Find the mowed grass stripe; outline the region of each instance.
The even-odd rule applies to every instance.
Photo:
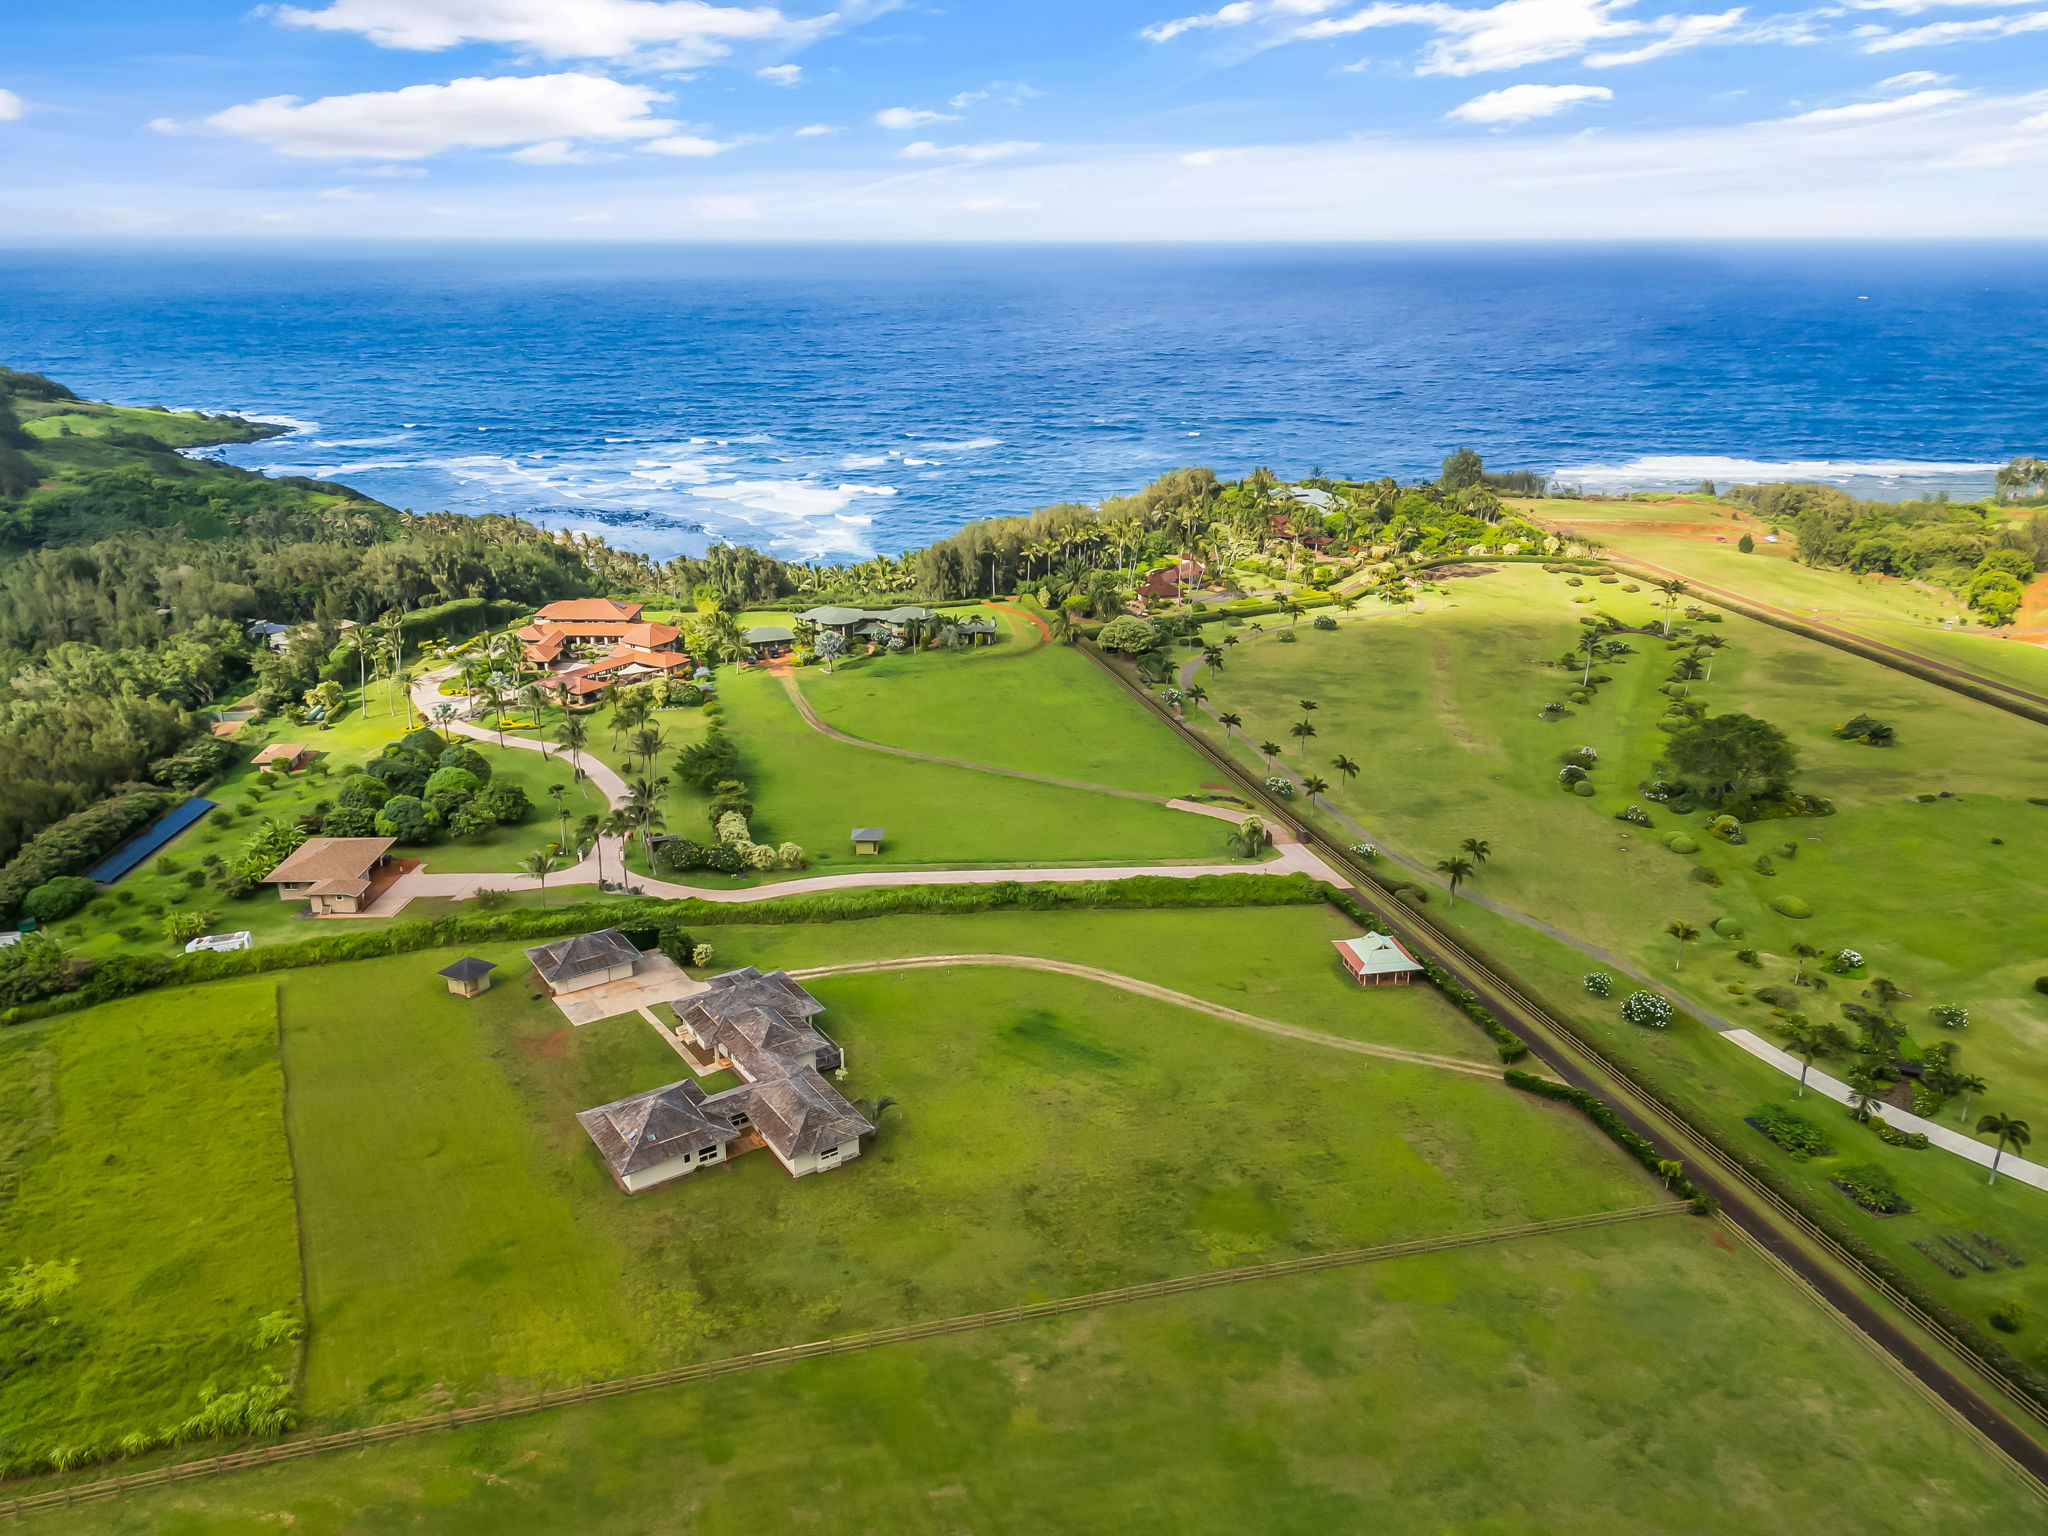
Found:
[[[1686,1208],[1673,1200],[1654,1204],[1194,1274],[1035,1303],[791,1345],[467,1409],[293,1441],[91,1482],[11,1500],[3,1509],[9,1519],[145,1489],[419,1436],[477,1423],[521,1417],[575,1403],[622,1396],[818,1358],[1257,1281],[1670,1216]]]

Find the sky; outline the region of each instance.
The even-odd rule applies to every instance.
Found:
[[[1182,0],[1013,0],[940,6],[882,0],[732,6],[715,0],[324,0],[250,7],[216,0],[90,0],[9,8],[0,21],[0,241],[336,240],[1161,241],[1627,238],[2037,238],[2048,234],[2048,19],[2043,0],[1876,0],[1684,10],[1678,0],[1234,0],[1203,11]]]

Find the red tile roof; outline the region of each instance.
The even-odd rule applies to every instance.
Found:
[[[560,622],[589,621],[634,622],[645,605],[620,603],[609,599],[559,600],[541,608],[536,615],[539,620]]]

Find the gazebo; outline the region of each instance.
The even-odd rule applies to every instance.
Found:
[[[441,970],[437,974],[446,979],[450,994],[465,997],[473,997],[489,989],[491,984],[490,973],[497,968],[495,963],[468,956]]]
[[[851,833],[851,839],[855,855],[877,855],[881,854],[884,835],[884,829],[880,827],[854,828]]]

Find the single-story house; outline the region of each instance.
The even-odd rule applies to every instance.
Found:
[[[254,642],[260,642],[272,651],[283,652],[289,644],[290,627],[285,625],[269,621],[257,620],[249,623],[245,630],[246,638]]]
[[[537,610],[536,619],[545,622],[607,621],[629,624],[636,621],[644,605],[637,603],[625,603],[606,598],[555,601]]]
[[[1137,594],[1141,599],[1152,600],[1178,599],[1187,587],[1199,583],[1206,569],[1204,563],[1197,559],[1185,556],[1172,564],[1149,572],[1137,586]]]
[[[465,997],[473,997],[489,989],[491,982],[490,973],[497,968],[495,963],[468,956],[440,970],[437,974],[446,979],[450,994]]]
[[[692,1067],[703,1073],[731,1069],[743,1085],[713,1095],[688,1079],[582,1112],[577,1116],[621,1190],[631,1194],[765,1146],[794,1178],[835,1168],[860,1157],[860,1138],[875,1128],[820,1075],[844,1066],[844,1053],[810,1021],[824,1006],[783,971],[767,975],[749,967],[710,979],[706,990],[672,1004],[679,1022],[675,1040]]]
[[[1386,934],[1368,933],[1355,938],[1333,941],[1347,970],[1355,981],[1362,986],[1403,985],[1410,984],[1422,967],[1397,940]]]
[[[934,616],[932,610],[914,605],[901,606],[887,610],[866,610],[834,605],[823,605],[806,611],[796,617],[821,629],[835,630],[851,638],[865,638],[885,643],[891,640],[907,638],[911,625],[930,621]]]
[[[312,838],[279,864],[263,881],[277,886],[281,901],[305,900],[312,915],[354,915],[367,905],[376,874],[389,863],[389,853],[396,839],[388,837]]]
[[[526,949],[525,954],[551,992],[558,994],[578,991],[632,976],[642,957],[640,951],[615,928],[589,933]]]
[[[850,835],[855,855],[877,855],[881,854],[884,837],[884,829],[880,827],[854,828]]]
[[[258,768],[280,767],[287,772],[294,772],[306,766],[312,756],[312,749],[307,745],[290,743],[277,743],[265,747],[254,756],[253,765]]]
[[[751,657],[757,660],[789,654],[796,638],[792,629],[782,626],[766,625],[747,629],[742,637]]]

